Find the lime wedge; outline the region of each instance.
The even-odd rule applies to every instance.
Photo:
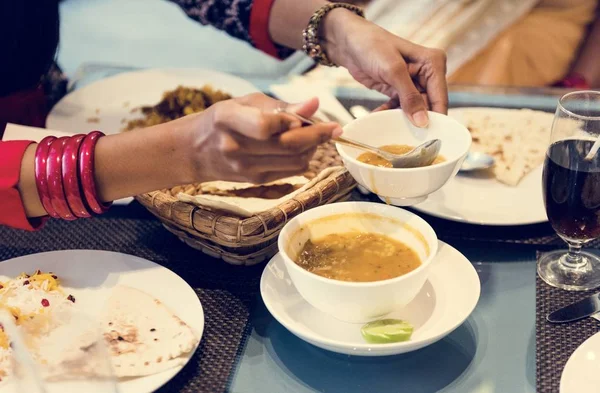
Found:
[[[361,333],[364,339],[369,343],[380,344],[400,342],[409,340],[413,332],[413,326],[409,323],[405,321],[396,319],[383,319],[368,323],[361,328]]]

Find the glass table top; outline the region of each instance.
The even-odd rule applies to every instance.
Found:
[[[351,357],[322,350],[298,339],[271,317],[260,298],[256,299],[251,318],[252,330],[231,380],[230,392],[239,393],[264,392],[446,392],[516,392],[535,392],[535,249],[521,246],[471,244],[463,242],[452,244],[470,259],[478,272],[482,287],[481,297],[475,310],[465,323],[444,339],[424,349],[403,355],[374,358]]]

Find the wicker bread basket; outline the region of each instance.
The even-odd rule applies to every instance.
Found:
[[[308,189],[274,208],[246,218],[236,216],[228,212],[212,210],[177,200],[177,192],[185,191],[186,187],[177,187],[171,190],[156,191],[138,196],[135,198],[161,221],[166,228],[180,238],[183,242],[212,256],[220,258],[229,263],[240,265],[250,265],[259,263],[277,253],[277,236],[287,221],[304,211],[325,204],[348,199],[356,184],[350,174],[341,165],[341,160],[331,142],[320,146],[310,164],[309,171],[304,174],[308,179],[313,178],[323,170],[335,166],[341,167]]]

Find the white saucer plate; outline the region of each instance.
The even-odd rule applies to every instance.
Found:
[[[200,339],[204,329],[204,315],[202,306],[196,293],[183,279],[168,269],[148,260],[133,256],[115,252],[84,250],[69,250],[42,253],[29,255],[0,262],[0,279],[16,277],[23,272],[32,272],[38,269],[46,272],[50,271],[58,275],[66,293],[73,294],[76,300],[76,304],[92,318],[97,317],[112,288],[117,285],[124,285],[143,291],[159,300],[193,329]],[[147,393],[154,392],[181,371],[183,365],[160,373],[143,377],[122,379],[118,381],[118,393]],[[183,358],[186,363],[191,359],[194,350]],[[62,393],[76,393],[71,389],[65,388]],[[0,388],[0,393],[6,391]]]
[[[407,320],[415,327],[411,340],[399,343],[383,344],[370,344],[365,342],[360,333],[362,324],[354,324],[340,321],[314,308],[305,301],[296,290],[288,274],[282,257],[278,254],[269,262],[262,275],[260,287],[262,298],[267,308],[274,318],[292,333],[301,339],[323,349],[343,354],[363,356],[383,356],[407,353],[431,345],[452,332],[466,320],[474,309],[480,296],[480,281],[476,271],[468,259],[452,247],[440,241],[438,254],[433,262],[428,279],[419,294],[409,305],[390,314],[386,317]]]
[[[567,362],[562,374],[560,384],[560,393],[596,393],[600,391],[600,332],[589,338],[581,345],[576,349]]]

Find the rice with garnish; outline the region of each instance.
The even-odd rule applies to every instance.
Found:
[[[32,355],[36,357],[39,341],[46,337],[55,329],[61,325],[61,318],[54,317],[59,313],[71,309],[75,302],[75,298],[62,290],[58,277],[52,273],[44,273],[38,270],[32,274],[22,274],[15,278],[0,279],[0,311],[8,312],[14,319],[15,324],[28,339],[26,344],[32,351]],[[11,365],[11,356],[10,339],[0,324],[0,382],[10,375]]]

